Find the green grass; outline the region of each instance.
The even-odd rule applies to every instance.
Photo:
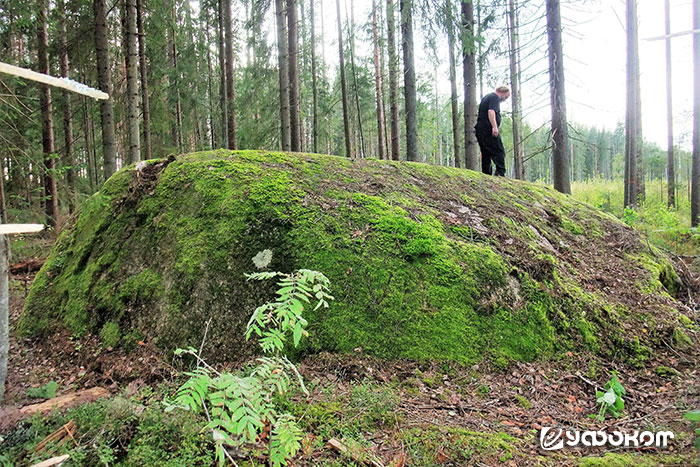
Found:
[[[653,244],[680,255],[697,256],[700,252],[700,233],[697,228],[690,228],[690,204],[688,193],[687,184],[678,184],[676,199],[676,207],[668,209],[667,204],[667,184],[661,180],[646,181],[646,197],[635,210],[624,209],[624,189],[622,180],[611,180],[596,179],[589,181],[572,183],[572,196],[596,207],[619,218],[624,222],[633,227],[646,233]]]

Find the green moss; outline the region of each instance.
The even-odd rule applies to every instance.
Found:
[[[586,348],[595,352],[619,348],[640,357],[623,323],[643,312],[620,314],[608,297],[590,291],[579,265],[585,251],[577,242],[591,242],[591,225],[601,224],[600,230],[621,228],[610,219],[601,220],[594,210],[544,188],[447,168],[382,161],[356,161],[316,155],[221,150],[185,155],[174,160],[151,161],[142,172],[127,167],[111,177],[102,191],[87,200],[76,223],[63,232],[42,271],[37,276],[18,326],[21,335],[42,335],[59,322],[74,334],[99,333],[116,323],[124,345],[144,337],[166,349],[198,345],[211,318],[204,354],[212,358],[243,358],[253,347],[241,337],[250,313],[273,294],[274,284],[247,283],[243,274],[256,268],[250,259],[265,248],[274,252],[270,270],[290,271],[301,267],[321,270],[331,279],[335,301],[330,309],[308,312],[310,341],[301,352],[324,350],[350,352],[359,347],[369,354],[385,357],[474,363],[485,358],[501,366],[553,356],[558,350]],[[660,263],[640,254],[646,265],[656,267],[654,297],[660,296]],[[657,319],[670,327],[683,316],[671,309]],[[539,220],[544,205],[553,217]],[[622,271],[627,263],[614,264]]]
[[[103,347],[108,348],[112,348],[116,347],[119,343],[121,339],[121,331],[118,323],[112,321],[105,323],[100,332],[100,337],[102,340]]]
[[[412,464],[428,467],[451,463],[455,465],[466,465],[471,463],[493,465],[511,460],[520,447],[520,441],[504,433],[493,433],[475,432],[460,428],[424,427],[426,428],[413,428],[401,431],[401,438]]]
[[[693,343],[691,339],[688,336],[683,330],[679,328],[675,328],[673,331],[673,342],[675,347],[681,349],[687,349],[692,347]]]
[[[516,394],[514,396],[520,406],[527,410],[531,409],[532,405],[530,401],[522,395]]]
[[[691,454],[684,456],[680,455],[642,454],[644,455],[628,453],[630,454],[607,453],[601,457],[590,457],[582,458],[578,463],[579,467],[655,467],[660,465],[671,466],[679,466],[696,465],[697,460],[697,456]]]
[[[679,372],[673,368],[666,366],[662,365],[658,365],[660,366],[657,366],[655,370],[654,370],[656,374],[662,377],[669,378],[680,376]]]

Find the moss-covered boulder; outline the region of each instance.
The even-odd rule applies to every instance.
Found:
[[[670,262],[615,218],[543,186],[485,176],[475,172],[420,164],[377,161],[352,161],[338,157],[246,151],[215,151],[180,156],[118,171],[84,206],[76,222],[64,231],[32,288],[18,327],[23,335],[40,335],[62,325],[78,336],[88,332],[101,335],[111,346],[145,338],[167,349],[199,344],[210,319],[204,353],[210,358],[229,359],[246,356],[253,347],[243,339],[243,330],[253,308],[269,299],[274,286],[245,281],[244,273],[256,270],[252,258],[267,248],[273,252],[269,270],[317,269],[329,276],[336,300],[329,310],[308,311],[311,337],[306,349],[348,352],[358,348],[377,356],[476,362],[485,356],[500,364],[549,356],[561,351],[584,349],[642,363],[658,341],[675,342],[674,335],[694,336],[695,330],[672,295],[684,292]]]

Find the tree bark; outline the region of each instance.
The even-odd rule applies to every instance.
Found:
[[[665,41],[666,55],[666,89],[667,111],[667,179],[668,183],[667,198],[667,206],[670,208],[675,207],[675,165],[673,137],[672,83],[671,40],[668,36]],[[665,35],[670,35],[670,11],[669,0],[665,0],[664,4],[665,10]]]
[[[462,167],[460,146],[459,129],[460,125],[458,96],[457,91],[456,71],[455,46],[455,37],[453,8],[451,0],[446,0],[445,6],[446,14],[446,24],[448,41],[449,74],[451,93],[451,106],[452,128],[453,152],[454,166],[458,168]]]
[[[224,24],[225,44],[226,78],[227,112],[228,121],[227,124],[228,135],[227,133],[228,148],[232,150],[237,150],[236,120],[235,115],[235,94],[233,56],[233,36],[231,14],[231,0],[225,0],[224,7]]]
[[[149,94],[147,76],[147,69],[145,35],[143,20],[143,0],[137,0],[137,18],[138,40],[138,47],[140,71],[141,83],[141,97],[143,120],[143,148],[144,160],[152,159],[152,153]]]
[[[398,161],[400,152],[400,133],[399,118],[398,95],[398,56],[396,50],[396,39],[394,11],[394,0],[387,0],[387,38],[389,53],[389,83],[390,105],[390,118],[391,140],[390,151],[392,160]]]
[[[54,142],[52,108],[51,91],[49,85],[41,84],[39,97],[42,119],[42,138],[44,170],[43,179],[44,183],[45,209],[48,225],[56,226],[58,214],[58,207],[57,188],[55,176]],[[39,72],[49,75],[48,38],[48,24],[47,20],[48,0],[39,0],[38,59]]]
[[[138,61],[139,59],[137,45],[137,15],[136,0],[124,0],[126,24],[126,52],[127,109],[128,147],[126,161],[126,165],[140,161],[140,140],[138,98],[139,93],[138,78]]]
[[[375,76],[375,87],[377,114],[378,153],[377,155],[379,159],[384,159],[387,157],[384,153],[385,144],[384,137],[385,133],[384,128],[384,111],[382,103],[383,99],[382,90],[381,67],[379,61],[379,51],[376,0],[372,0],[372,17],[373,39],[374,56]]]
[[[514,177],[520,180],[524,180],[524,175],[523,146],[520,133],[522,120],[520,108],[521,104],[520,87],[520,78],[519,65],[517,57],[518,48],[517,31],[517,4],[514,0],[510,0],[509,5],[509,44],[511,89],[512,109],[512,128],[514,159]]]
[[[416,84],[414,58],[414,46],[412,12],[412,0],[400,0],[402,40],[402,45],[404,61],[404,87],[406,122],[406,148],[407,152],[406,156],[408,161],[418,161],[417,109],[416,94]]]
[[[360,157],[364,158],[366,153],[365,149],[363,125],[362,124],[362,114],[359,99],[359,90],[357,80],[357,74],[355,62],[355,33],[354,10],[354,1],[350,0],[351,7],[350,10],[351,19],[350,24],[350,53],[353,84],[353,91],[355,103],[355,110],[357,114],[357,120],[359,133],[360,147]]]
[[[472,1],[461,1],[462,22],[463,28],[463,69],[464,91],[464,125],[465,164],[467,169],[478,171],[480,170],[479,156],[479,151],[474,128],[476,124],[477,112],[476,78],[475,46],[473,5]]]
[[[68,196],[68,206],[70,215],[75,211],[76,203],[76,191],[74,149],[74,142],[71,99],[69,91],[65,90],[62,92],[64,104],[63,111],[64,139],[65,163],[68,167],[66,171],[66,176]],[[68,79],[69,64],[67,46],[66,15],[64,0],[58,0],[56,4],[59,11],[60,18],[58,23],[59,27],[59,59],[61,76]]]
[[[228,123],[226,89],[227,82],[226,77],[225,43],[224,40],[224,23],[223,14],[225,0],[218,0],[218,47],[220,78],[220,86],[219,91],[220,97],[221,123],[222,127],[220,145],[223,148],[227,147]]]
[[[569,160],[567,156],[568,138],[568,132],[566,114],[564,76],[561,18],[559,0],[546,0],[546,7],[549,67],[551,108],[552,114],[552,139],[553,143],[552,158],[554,188],[562,193],[571,194]]]
[[[91,193],[94,193],[95,189],[95,175],[93,171],[95,170],[92,159],[92,149],[93,145],[91,135],[90,126],[90,122],[87,104],[87,100],[85,96],[81,96],[81,104],[83,112],[84,142],[85,140],[85,157],[86,169]]]
[[[354,159],[354,155],[352,151],[352,144],[350,134],[349,110],[348,107],[347,91],[343,42],[342,37],[342,25],[340,4],[340,0],[336,0],[338,34],[339,54],[339,64],[341,80],[341,88],[343,111],[343,116],[346,156],[346,157]]]
[[[697,228],[700,224],[700,35],[696,32],[693,36],[693,79],[694,83],[693,102],[693,141],[691,191],[691,225]],[[693,29],[697,31],[700,27],[700,0],[693,0]]]
[[[296,0],[287,0],[288,39],[289,77],[289,87],[290,137],[290,142],[291,150],[296,152],[301,151],[301,135],[300,112],[299,78],[298,73],[298,45],[297,22],[297,4]]]
[[[281,144],[283,152],[291,150],[291,140],[289,84],[288,54],[286,24],[285,0],[275,0],[275,6],[277,30],[278,63],[279,73],[280,110],[281,128]]]
[[[641,171],[641,113],[639,71],[637,0],[627,0],[626,16],[627,22],[627,100],[626,123],[625,127],[626,133],[625,158],[626,162],[625,171],[626,177],[625,206],[637,206],[642,190],[639,175]]]
[[[175,98],[175,123],[172,128],[172,143],[179,153],[183,147],[182,116],[181,101],[179,83],[180,85],[180,79],[178,67],[178,54],[176,36],[177,20],[175,0],[170,0],[171,14],[169,31],[168,46],[173,73],[172,74],[174,82],[171,86],[174,90]]]
[[[100,101],[104,174],[106,180],[116,171],[116,144],[114,124],[114,116],[112,94],[111,75],[109,59],[109,51],[107,22],[105,4],[105,0],[94,0],[93,9],[95,24],[95,38],[98,84],[100,90],[110,95],[109,99]]]
[[[317,71],[315,47],[316,40],[315,33],[315,10],[314,8],[315,0],[310,0],[310,27],[311,41],[310,45],[311,61],[312,87],[313,102],[312,103],[313,108],[312,125],[312,147],[314,153],[318,153],[318,96]]]

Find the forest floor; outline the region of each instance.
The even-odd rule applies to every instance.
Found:
[[[384,465],[388,466],[475,465],[607,465],[700,465],[700,454],[693,448],[694,436],[683,414],[700,406],[700,371],[697,358],[687,359],[670,349],[662,355],[652,356],[642,368],[614,367],[590,355],[566,353],[553,360],[516,364],[505,369],[477,365],[470,368],[451,365],[379,360],[363,355],[359,348],[354,355],[321,354],[305,358],[298,365],[311,393],[307,399],[299,393],[287,395],[281,403],[298,418],[306,434],[301,451],[290,464],[298,466]],[[160,352],[142,341],[128,353],[122,349],[104,349],[97,338],[75,339],[66,334],[56,334],[40,340],[18,340],[12,335],[6,406],[0,409],[0,465],[27,465],[65,452],[83,459],[83,464],[133,465],[147,463],[144,457],[131,458],[128,451],[138,444],[139,454],[150,440],[158,446],[161,460],[173,455],[167,465],[192,465],[193,461],[178,460],[178,449],[194,441],[204,453],[196,463],[210,462],[213,445],[194,430],[192,440],[182,440],[184,429],[172,435],[175,439],[163,446],[168,421],[158,417],[159,440],[148,437],[141,421],[149,411],[163,413],[162,397],[172,397],[182,378],[180,369],[174,368]],[[560,451],[542,451],[539,438],[542,427],[631,432],[671,430],[675,436],[667,449],[641,448],[566,448]],[[104,387],[112,395],[91,405],[98,405],[88,422],[80,408],[21,421],[16,409],[43,399],[31,399],[50,382],[57,383],[57,395],[93,387]],[[588,416],[598,412],[595,391],[603,386],[614,370],[627,391],[624,417],[597,422]],[[69,419],[76,418],[77,431],[72,442],[35,452],[37,444]],[[12,281],[11,324],[17,321],[26,294],[23,280]],[[238,465],[265,465],[256,454],[263,446],[253,446],[236,461]],[[341,440],[355,459],[327,447],[330,438]],[[115,415],[114,407],[126,404],[130,416]]]

